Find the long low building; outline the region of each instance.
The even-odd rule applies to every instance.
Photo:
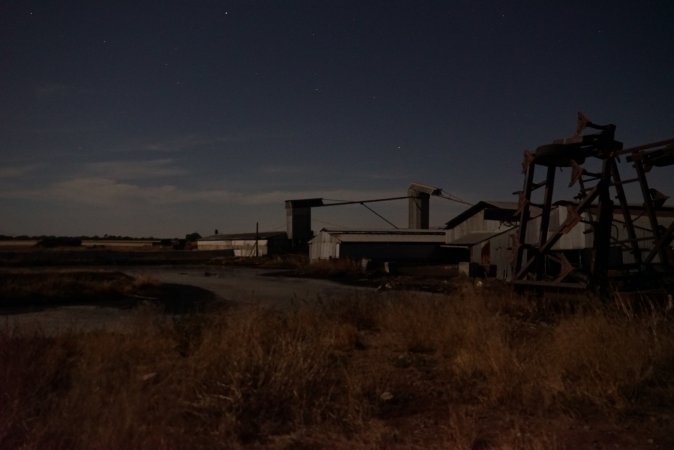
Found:
[[[430,230],[426,229],[418,230],[409,229],[363,230],[347,230],[323,229],[309,242],[310,260],[333,259],[344,258],[359,259],[364,258],[382,261],[401,261],[420,260],[427,261],[451,259],[452,253],[449,249],[442,247],[446,239],[444,230]]]
[[[233,256],[248,257],[272,255],[287,252],[290,247],[290,242],[285,232],[261,232],[257,233],[225,234],[218,234],[202,238],[197,241],[197,250],[231,250]]]

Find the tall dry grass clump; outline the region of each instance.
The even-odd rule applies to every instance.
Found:
[[[588,408],[603,413],[628,409],[639,402],[649,389],[658,386],[671,388],[674,357],[674,334],[670,317],[658,312],[629,318],[614,312],[598,311],[571,317],[560,322],[550,334],[543,348],[547,361],[545,375],[546,386],[549,394],[571,413],[581,412]]]
[[[363,266],[360,261],[353,259],[346,258],[344,259],[317,260],[310,263],[308,261],[302,264],[298,265],[298,269],[305,274],[310,275],[331,276],[329,277],[364,274]]]
[[[36,448],[39,443],[43,442],[42,431],[36,425],[41,419],[50,415],[59,403],[63,395],[70,387],[69,372],[72,368],[72,356],[75,348],[66,342],[37,335],[26,337],[12,336],[6,333],[0,333],[0,405],[0,448],[20,448],[28,443],[28,448]]]
[[[245,442],[256,439],[260,436],[284,434],[325,422],[342,423],[358,420],[359,406],[345,400],[348,396],[344,382],[344,352],[353,347],[353,331],[349,326],[329,321],[309,309],[301,309],[282,313],[260,309],[232,315],[213,325],[192,352],[189,378],[194,381],[186,394],[190,412],[206,419],[205,424],[210,424],[209,432],[222,434],[223,438],[235,438]]]
[[[339,299],[301,301],[280,309],[242,307],[215,313],[169,317],[144,311],[135,330],[124,335],[107,332],[71,333],[56,337],[0,332],[0,402],[7,407],[0,408],[0,448],[304,448],[447,448],[542,449],[583,448],[565,432],[599,420],[618,433],[629,418],[665,414],[674,399],[674,329],[670,310],[654,308],[630,314],[592,298],[528,299],[505,291],[477,289],[467,284],[452,297],[419,293],[363,292]],[[662,436],[672,429],[662,424]]]

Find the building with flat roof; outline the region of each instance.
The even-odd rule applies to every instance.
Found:
[[[333,259],[345,258],[358,259],[364,258],[379,261],[445,261],[451,258],[452,251],[443,247],[446,239],[446,230],[410,229],[360,230],[341,230],[324,228],[309,242],[310,260]]]
[[[197,250],[231,250],[233,256],[248,257],[272,255],[287,252],[290,248],[290,241],[285,232],[261,232],[257,233],[218,234],[202,238],[197,241]]]

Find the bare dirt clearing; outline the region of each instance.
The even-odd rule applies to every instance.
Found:
[[[270,276],[275,270],[244,267],[225,267],[210,266],[197,268],[184,266],[185,267],[146,267],[125,269],[125,273],[134,276],[148,276],[164,283],[191,285],[211,291],[220,299],[237,303],[262,304],[269,306],[282,306],[293,300],[310,300],[319,298],[326,299],[338,297],[360,290],[370,291],[370,288],[350,286],[324,279],[275,276]]]
[[[64,269],[44,268],[23,269],[19,272],[7,270],[0,272],[0,322],[6,328],[16,330],[42,330],[50,334],[71,330],[127,330],[135,326],[139,306],[145,309],[155,307],[170,314],[178,314],[206,308],[240,305],[262,305],[266,307],[283,308],[294,302],[333,299],[359,291],[372,291],[368,288],[348,286],[325,280],[266,276],[270,270],[242,267],[145,266],[124,268],[114,267],[109,270],[102,266],[93,271],[89,267]],[[135,280],[141,280],[142,285],[135,289],[131,286]],[[36,295],[35,289],[42,291]]]

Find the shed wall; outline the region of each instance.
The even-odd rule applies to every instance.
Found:
[[[339,250],[338,241],[330,234],[325,232],[321,232],[309,242],[309,247],[310,261],[325,259],[339,258]]]
[[[475,214],[453,228],[448,230],[446,234],[446,243],[451,244],[452,242],[470,234],[490,232],[494,233],[507,230],[513,226],[498,220],[488,220],[484,218],[485,212],[484,210]]]
[[[348,243],[342,242],[339,247],[339,257],[356,259],[365,258],[376,260],[436,260],[441,258],[441,249],[439,244],[433,243],[367,243],[359,242],[355,243],[349,242]]]

